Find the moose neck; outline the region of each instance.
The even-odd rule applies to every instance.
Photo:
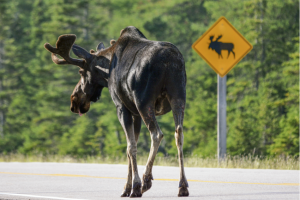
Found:
[[[108,87],[109,70],[110,66],[111,59],[113,54],[113,50],[114,50],[113,46],[110,47],[105,49],[97,53],[96,52],[97,59],[95,65],[96,70],[98,70],[98,72],[101,76],[102,77],[98,79],[100,85],[105,86],[103,87]]]

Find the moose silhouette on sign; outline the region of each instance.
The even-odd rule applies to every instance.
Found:
[[[210,41],[211,41],[208,48],[209,49],[215,50],[218,55],[219,58],[223,58],[221,52],[222,50],[226,50],[228,51],[228,55],[227,59],[229,56],[231,51],[235,59],[235,53],[233,52],[234,44],[232,43],[227,43],[219,42],[219,40],[222,36],[221,34],[214,42],[213,40],[214,36],[210,36]]]

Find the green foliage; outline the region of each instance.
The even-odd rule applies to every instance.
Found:
[[[282,66],[281,73],[288,78],[279,80],[284,88],[284,98],[276,101],[276,105],[281,105],[284,109],[285,114],[280,120],[279,124],[280,132],[274,140],[274,143],[270,147],[268,151],[273,155],[277,154],[294,155],[299,155],[299,101],[299,40],[299,36],[293,40],[294,44],[294,52],[289,54],[289,61],[283,62]]]
[[[207,157],[215,156],[217,147],[217,75],[191,48],[192,43],[199,37],[221,16],[225,16],[253,46],[253,50],[227,75],[227,124],[228,128],[227,151],[229,155],[251,154],[264,155],[299,155],[299,8],[297,0],[276,1],[258,0],[248,1],[230,0],[216,1],[182,0],[167,1],[101,0],[36,0],[10,1],[2,0],[0,5],[0,153],[49,154],[71,155],[77,157],[84,157],[89,155],[121,157],[126,154],[126,137],[118,121],[115,107],[106,88],[104,89],[100,101],[91,105],[90,112],[80,118],[69,110],[69,97],[79,78],[76,66],[57,66],[51,61],[50,54],[43,46],[47,41],[53,45],[61,34],[73,33],[77,35],[77,43],[88,50],[96,47],[99,42],[109,45],[110,39],[118,39],[121,30],[127,26],[132,25],[140,29],[148,39],[168,41],[176,45],[183,54],[186,62],[187,82],[187,101],[184,124],[184,153]],[[174,139],[175,130],[172,112],[157,118],[164,134],[164,138],[159,149],[159,155],[177,155],[177,149]],[[148,154],[151,141],[147,129],[143,124],[138,143],[139,156]],[[1,121],[1,114],[5,119]]]

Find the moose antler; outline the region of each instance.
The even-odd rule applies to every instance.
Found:
[[[214,37],[213,35],[211,36],[210,37],[211,43]]]
[[[221,37],[222,39],[222,34],[221,36],[220,34],[216,40],[217,42]]]
[[[70,50],[72,47],[76,39],[76,35],[72,34],[68,34],[64,35],[60,35],[56,43],[56,48],[52,46],[48,43],[45,43],[44,46],[46,49],[52,53],[52,59],[54,63],[59,64],[70,64],[78,66],[81,68],[85,68],[84,67],[85,60],[75,59],[71,58],[69,54]],[[60,55],[63,59],[59,59],[56,54]]]

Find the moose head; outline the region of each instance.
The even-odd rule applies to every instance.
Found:
[[[43,46],[52,53],[52,58],[53,62],[59,65],[68,64],[75,65],[79,67],[79,73],[81,77],[79,81],[75,87],[73,92],[71,96],[71,104],[70,108],[73,113],[78,113],[80,116],[88,111],[90,107],[90,102],[96,102],[100,98],[101,94],[103,88],[107,86],[109,59],[105,56],[100,55],[104,48],[103,42],[97,46],[97,51],[91,50],[90,53],[85,50],[79,46],[74,44],[76,39],[76,35],[70,34],[66,34],[59,37],[56,43],[56,48],[47,43]],[[75,59],[70,57],[70,51],[72,47],[73,53],[81,59]],[[63,59],[58,58],[57,55],[61,56]]]
[[[210,41],[208,49],[214,49],[220,38],[221,40],[222,36],[223,35],[218,36],[218,37],[214,42],[213,40],[214,36],[213,35],[209,37],[211,38],[209,38],[211,42]]]

